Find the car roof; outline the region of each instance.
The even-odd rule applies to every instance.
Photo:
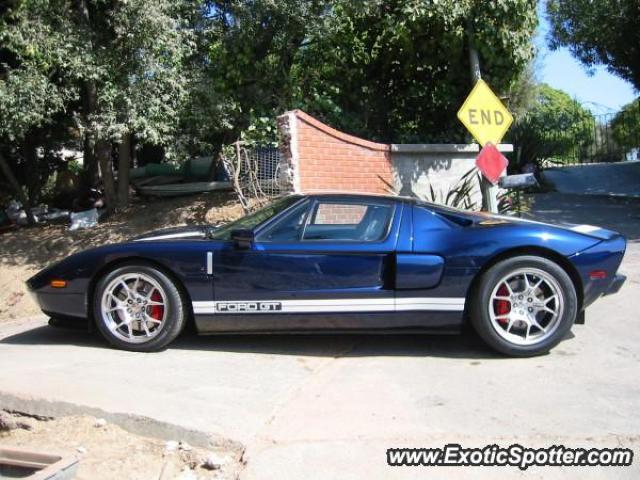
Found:
[[[335,197],[357,199],[365,200],[369,199],[373,200],[378,199],[385,199],[393,201],[404,201],[414,203],[416,203],[416,199],[411,197],[402,196],[386,194],[365,193],[355,192],[323,191],[321,192],[306,192],[298,194],[292,194],[302,197],[327,198]]]
[[[301,198],[327,198],[336,197],[344,199],[359,200],[370,200],[383,199],[395,202],[402,202],[423,207],[458,223],[462,222],[465,223],[476,220],[477,221],[486,219],[487,214],[483,212],[468,211],[411,197],[383,194],[364,193],[352,192],[307,192],[309,193],[294,194]]]

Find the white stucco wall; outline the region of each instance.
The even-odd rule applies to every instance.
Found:
[[[444,195],[458,184],[460,180],[467,172],[475,167],[475,160],[480,150],[479,145],[475,144],[391,144],[391,158],[394,176],[395,187],[400,194],[425,199],[430,199],[430,185],[438,195]],[[479,207],[482,203],[482,199],[479,185],[477,181],[472,192],[472,199]],[[500,144],[499,148],[501,152],[513,152],[513,146],[509,144]]]

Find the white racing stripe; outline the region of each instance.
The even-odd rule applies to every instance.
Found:
[[[446,297],[442,298],[434,297],[425,297],[423,298],[396,298],[396,311],[414,311],[418,310],[435,311],[463,311],[465,304],[465,297],[456,298]]]
[[[134,240],[135,241],[149,241],[171,239],[187,238],[196,237],[205,237],[204,232],[185,232],[181,233],[166,234],[150,237],[143,238]]]
[[[596,231],[601,230],[601,228],[596,226],[589,225],[583,224],[585,225],[579,225],[572,227],[571,226],[571,230],[581,233],[591,233]]]
[[[299,299],[287,300],[233,301],[199,301],[193,302],[193,308],[194,314],[272,313],[318,313],[363,312],[424,311],[464,311],[465,300],[463,297],[448,298],[434,297],[410,297],[412,298],[336,299],[319,299],[303,300]]]

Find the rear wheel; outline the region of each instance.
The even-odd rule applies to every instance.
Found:
[[[546,258],[534,256],[518,256],[501,261],[485,272],[472,301],[471,320],[477,332],[485,342],[498,351],[511,356],[533,356],[547,352],[561,341],[571,328],[577,315],[577,298],[574,286],[568,274],[556,263]]]
[[[127,264],[114,269],[99,280],[94,293],[93,309],[97,327],[105,338],[112,344],[120,348],[132,351],[157,351],[165,347],[178,336],[186,322],[187,312],[183,298],[173,281],[163,272],[154,266],[143,264]]]

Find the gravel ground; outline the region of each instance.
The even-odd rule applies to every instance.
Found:
[[[75,416],[52,419],[39,419],[13,415],[0,411],[0,445],[25,448],[48,453],[58,453],[64,456],[74,455],[80,460],[76,480],[104,480],[119,479],[140,480],[157,479],[161,480],[178,479],[229,479],[236,478],[241,466],[240,460],[242,452],[219,448],[205,449],[193,447],[176,439],[168,442],[132,434],[115,425],[90,416]],[[8,431],[2,431],[2,424],[22,424],[22,426]]]

